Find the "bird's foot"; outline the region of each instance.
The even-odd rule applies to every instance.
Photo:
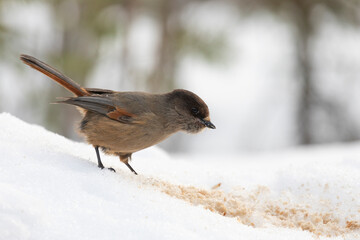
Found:
[[[105,168],[113,172],[116,172],[114,168]],[[103,165],[99,165],[97,166],[101,169],[105,169]]]

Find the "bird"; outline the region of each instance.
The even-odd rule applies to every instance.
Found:
[[[132,91],[115,91],[106,89],[92,88],[86,88],[82,87],[70,78],[66,76],[59,71],[34,57],[23,54],[19,57],[24,63],[46,75],[69,91],[73,93],[73,97],[64,98],[56,103],[61,103],[76,106],[82,115],[82,119],[79,125],[79,133],[84,136],[85,140],[94,147],[97,158],[98,167],[104,169],[99,152],[99,148],[106,154],[118,156],[121,161],[136,175],[138,174],[129,163],[133,153],[157,144],[177,132],[182,131],[189,133],[200,133],[204,128],[215,129],[215,125],[210,120],[209,109],[205,102],[197,95],[190,91],[183,89],[176,89],[170,92],[160,94]],[[108,169],[115,171],[112,167]]]

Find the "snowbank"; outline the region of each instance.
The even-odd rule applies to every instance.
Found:
[[[6,113],[1,113],[0,121],[0,239],[221,239],[341,239],[359,239],[360,225],[360,145],[334,146],[304,150],[296,150],[271,155],[253,156],[169,156],[159,149],[154,147],[135,154],[132,165],[140,175],[134,176],[117,158],[103,155],[103,163],[116,169],[117,173],[97,168],[95,153],[92,147],[82,143],[77,143],[50,132],[38,126],[30,125]]]

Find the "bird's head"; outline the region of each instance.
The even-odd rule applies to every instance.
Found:
[[[208,128],[215,129],[215,125],[211,123],[210,119],[208,106],[206,104],[202,99],[195,94],[189,91],[181,89],[177,89],[169,93],[169,100],[172,104],[173,107],[178,114],[177,118],[177,122],[181,124],[181,130],[191,133],[197,133],[207,127]]]

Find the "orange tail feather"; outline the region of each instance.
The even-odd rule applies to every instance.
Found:
[[[41,72],[49,77],[68,90],[73,93],[77,96],[87,96],[91,95],[86,89],[82,87],[78,84],[68,77],[64,75],[57,70],[37,59],[31,56],[22,54],[20,58],[24,63],[37,70]]]

